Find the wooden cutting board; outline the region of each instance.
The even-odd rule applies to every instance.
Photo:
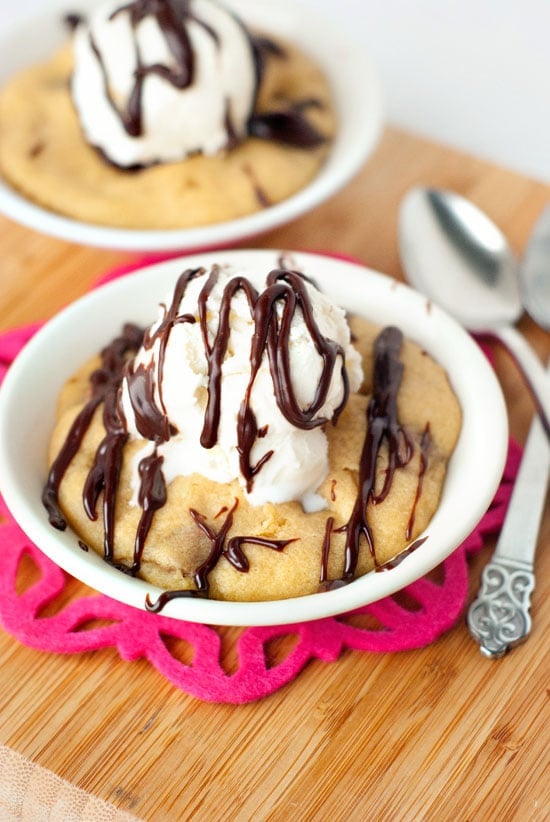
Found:
[[[203,703],[173,688],[145,661],[123,662],[113,649],[72,657],[42,654],[24,647],[0,629],[0,741],[84,789],[144,819],[257,820],[329,819],[410,820],[541,820],[550,818],[548,708],[550,601],[550,512],[547,506],[537,558],[537,584],[532,606],[534,625],[530,640],[499,661],[484,660],[462,622],[427,649],[383,655],[346,651],[336,663],[311,662],[294,682],[262,701],[242,706]],[[535,218],[550,199],[550,188],[482,161],[389,128],[374,156],[344,191],[306,217],[247,244],[256,247],[336,251],[351,255],[372,267],[402,280],[396,241],[396,222],[399,200],[410,186],[421,182],[451,188],[472,198],[496,220],[519,253],[524,247]],[[44,319],[84,292],[99,275],[130,256],[66,244],[0,219],[0,325],[2,329]],[[496,368],[505,390],[513,436],[523,442],[533,412],[532,403],[508,358],[496,351]],[[519,325],[543,359],[550,354],[550,336],[525,317]],[[471,592],[477,590],[480,572],[493,547],[489,544],[471,566]],[[226,649],[235,641],[236,629],[226,629],[223,639]]]

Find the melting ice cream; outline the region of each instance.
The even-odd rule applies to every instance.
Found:
[[[258,80],[252,40],[239,18],[213,0],[138,0],[128,3],[111,0],[94,10],[87,22],[81,21],[75,32],[74,48],[75,66],[72,83],[73,98],[86,139],[103,152],[111,162],[123,168],[178,161],[194,153],[214,154],[246,136],[247,123],[254,106]]]
[[[154,450],[162,458],[164,475],[168,483],[177,476],[198,473],[221,484],[238,478],[252,504],[299,500],[307,511],[322,508],[327,503],[314,493],[328,474],[328,449],[324,426],[338,417],[350,392],[357,391],[363,378],[359,355],[350,343],[350,333],[344,312],[298,273],[278,268],[265,277],[214,266],[210,272],[200,269],[186,272],[160,311],[157,321],[147,330],[141,347],[122,383],[122,413],[131,436],[151,441],[138,456],[138,462]]]

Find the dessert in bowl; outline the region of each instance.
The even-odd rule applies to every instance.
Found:
[[[48,11],[48,21],[36,21],[6,39],[0,93],[0,209],[27,224],[71,240],[112,247],[155,250],[196,247],[223,243],[257,233],[294,218],[331,195],[357,171],[375,145],[380,129],[380,99],[375,79],[359,48],[328,24],[287,0],[279,4],[228,0],[227,9],[211,0],[118,3],[112,0],[98,7],[82,0],[74,9],[83,14],[69,43],[56,50],[69,37],[60,24],[62,5]]]
[[[64,311],[44,327],[17,358],[0,392],[1,489],[16,519],[34,542],[70,573],[113,598],[174,617],[214,624],[288,624],[348,611],[400,589],[442,561],[476,525],[490,503],[501,476],[507,445],[506,413],[498,383],[479,348],[456,323],[408,287],[356,265],[314,255],[268,251],[234,251],[183,258],[154,266],[97,290]],[[344,315],[333,302],[353,313],[351,337]]]

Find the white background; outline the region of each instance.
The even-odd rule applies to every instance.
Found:
[[[387,122],[456,147],[550,183],[550,0],[296,0],[316,12],[332,17],[362,43],[378,70],[382,82]],[[47,5],[47,0],[0,0],[0,25],[2,33],[19,19]]]

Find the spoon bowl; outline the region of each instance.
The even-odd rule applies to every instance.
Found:
[[[425,188],[415,188],[406,195],[402,205],[400,220],[401,247],[408,278],[417,289],[454,314],[464,326],[473,331],[482,331],[517,321],[523,312],[519,284],[519,265],[504,236],[491,220],[473,204],[454,192]]]
[[[540,360],[524,338],[513,326],[523,312],[519,265],[503,234],[485,214],[469,201],[454,192],[419,186],[410,190],[403,200],[399,216],[399,244],[404,271],[412,285],[454,316],[470,331],[495,338],[507,348],[519,367],[532,393],[545,428],[550,438],[550,383]],[[530,280],[522,285],[528,290]]]
[[[531,317],[545,330],[550,331],[550,206],[547,206],[538,219],[532,232],[524,257],[521,273],[522,296],[524,305]]]

